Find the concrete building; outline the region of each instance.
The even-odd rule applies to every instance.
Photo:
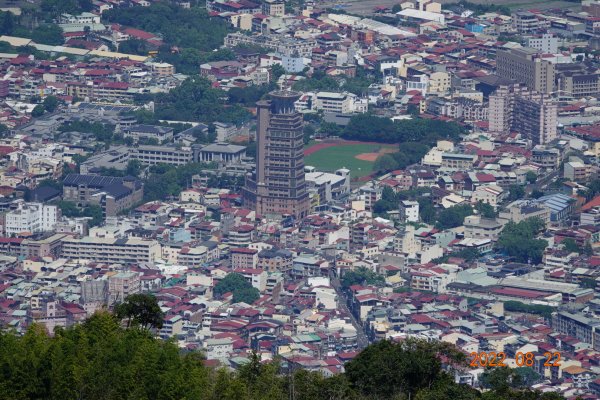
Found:
[[[534,145],[549,143],[557,137],[557,120],[558,108],[556,102],[549,96],[535,92],[529,91],[518,85],[502,85],[489,98],[489,128],[491,132],[506,133],[512,131],[519,133],[526,139],[531,140]]]
[[[543,53],[547,53],[554,54],[558,52],[558,37],[557,37],[550,33],[543,33],[545,34],[530,36],[524,38],[524,43],[525,47],[533,48],[538,50]]]
[[[534,33],[541,29],[548,27],[548,22],[540,16],[531,12],[527,11],[520,11],[512,14],[512,22],[513,28],[521,34]]]
[[[75,202],[79,206],[83,206],[89,204],[97,204],[101,206],[103,210],[104,216],[116,216],[120,211],[131,208],[142,200],[143,192],[143,185],[137,178],[126,178],[88,175],[70,174],[63,181],[63,200]]]
[[[346,93],[324,92],[318,92],[315,97],[315,110],[321,110],[327,113],[340,113],[345,114],[353,112],[353,95]]]
[[[83,259],[96,262],[109,263],[132,263],[136,264],[144,262],[152,262],[161,257],[161,250],[160,245],[157,241],[134,238],[122,239],[91,237],[84,237],[79,239],[68,237],[63,240],[62,257],[70,259]]]
[[[590,175],[590,170],[589,166],[580,161],[569,161],[564,163],[564,170],[563,174],[564,178],[572,181],[579,182],[585,182],[589,179]]]
[[[20,203],[17,209],[9,211],[5,215],[4,232],[5,236],[11,237],[11,236],[26,232],[31,233],[35,233],[48,232],[53,230],[60,216],[60,211],[56,205],[45,205],[41,203]]]
[[[416,201],[404,200],[399,202],[399,214],[401,222],[405,223],[408,222],[419,222],[419,203]]]
[[[277,215],[290,214],[300,218],[306,216],[309,210],[309,198],[305,179],[303,145],[302,115],[295,111],[294,103],[301,95],[290,91],[277,91],[271,93],[271,100],[257,102],[257,144],[256,167],[254,174],[247,176],[243,196],[246,207],[253,209],[260,215],[273,214]]]
[[[497,52],[496,61],[497,74],[501,77],[511,79],[526,85],[529,90],[548,94],[554,91],[555,72],[555,68],[554,64],[540,57],[539,50],[531,48],[516,48],[518,49],[500,50]]]
[[[504,223],[496,219],[485,218],[477,215],[473,215],[465,218],[463,225],[464,225],[464,239],[489,239],[495,241],[497,240],[504,226]]]
[[[587,63],[566,63],[556,65],[556,87],[561,95],[570,96],[575,98],[590,97],[597,97],[600,93],[600,73],[594,66]]]
[[[213,144],[207,145],[194,150],[194,160],[201,162],[211,162],[236,163],[240,163],[245,156],[246,158],[246,147],[242,146],[225,143],[215,143]]]
[[[596,332],[600,330],[600,322],[595,318],[591,318],[579,313],[572,313],[565,311],[559,311],[553,315],[552,322],[552,328],[559,333],[573,337],[591,345],[596,350],[600,349],[600,343],[596,343]]]
[[[134,143],[138,143],[142,139],[151,140],[155,140],[160,144],[164,142],[169,142],[173,141],[173,128],[166,127],[162,126],[148,125],[141,124],[139,125],[134,125],[123,129],[123,134],[124,138],[132,138]]]
[[[518,132],[526,139],[531,140],[534,145],[548,143],[554,140],[557,136],[557,115],[558,107],[555,101],[549,96],[542,94],[530,92],[526,92],[516,96],[513,110],[514,116],[512,130]]]
[[[130,150],[130,159],[138,160],[143,164],[149,165],[164,164],[179,166],[184,165],[193,161],[193,151],[188,147],[180,148],[172,146],[140,145]]]
[[[276,17],[280,17],[285,15],[285,5],[284,1],[278,0],[262,0],[262,14]]]
[[[136,272],[119,272],[114,275],[110,276],[108,280],[108,285],[109,305],[122,302],[130,295],[140,293],[141,289],[141,284],[140,275]]]

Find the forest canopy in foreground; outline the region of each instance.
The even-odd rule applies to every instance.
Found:
[[[261,363],[258,356],[252,355],[249,363],[236,372],[205,367],[201,352],[181,352],[173,342],[155,339],[148,330],[134,324],[126,330],[114,315],[105,312],[96,314],[84,323],[65,329],[57,329],[54,336],[49,336],[41,325],[32,325],[23,337],[8,332],[0,334],[0,399],[196,399],[235,400],[246,399],[285,400],[352,399],[487,400],[543,400],[562,399],[560,395],[536,393],[524,387],[528,382],[523,381],[515,370],[500,368],[488,371],[485,378],[490,390],[484,393],[469,387],[456,384],[451,376],[442,367],[441,358],[455,365],[464,365],[465,356],[450,345],[412,340],[396,343],[384,341],[371,345],[346,366],[346,373],[327,378],[316,372],[297,370],[292,373],[284,373],[284,362]]]

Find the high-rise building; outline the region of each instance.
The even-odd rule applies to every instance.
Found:
[[[557,137],[557,104],[550,96],[530,91],[519,85],[508,85],[499,87],[489,98],[489,131],[497,133],[506,133],[510,131],[520,133],[523,138],[531,140],[533,144],[546,144]]]
[[[524,48],[501,50],[497,51],[496,62],[497,74],[501,77],[515,80],[526,85],[529,90],[536,91],[542,93],[550,93],[554,91],[555,75],[555,67],[553,63],[540,57],[540,52],[536,49],[524,47]]]
[[[299,99],[300,94],[290,91],[275,91],[270,94],[271,100],[257,102],[257,143],[256,166],[254,173],[246,177],[246,184],[243,192],[244,204],[249,208],[254,209],[258,215],[280,215],[289,214],[299,218],[306,216],[309,210],[309,200],[305,178],[304,164],[302,115],[295,110],[295,101]]]

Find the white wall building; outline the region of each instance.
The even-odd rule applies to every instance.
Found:
[[[54,205],[46,205],[39,203],[21,203],[17,209],[6,213],[5,224],[5,235],[10,236],[24,232],[39,233],[53,230],[59,218],[60,213],[58,207]]]
[[[404,201],[400,201],[399,206],[400,214],[400,218],[402,222],[419,222],[419,203],[416,201],[410,201],[406,200]]]

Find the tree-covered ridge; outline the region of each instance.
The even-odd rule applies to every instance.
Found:
[[[51,337],[42,326],[34,324],[22,337],[9,332],[0,333],[0,399],[92,399],[96,400],[115,399],[280,400],[325,400],[408,399],[431,400],[447,399],[460,400],[551,400],[564,398],[554,393],[543,394],[526,389],[532,383],[507,368],[489,369],[484,380],[489,391],[483,393],[468,386],[455,384],[451,368],[464,366],[466,357],[450,344],[428,342],[410,339],[400,343],[381,341],[370,346],[346,365],[346,372],[327,378],[320,373],[292,368],[282,358],[266,364],[257,356],[251,353],[248,362],[236,372],[207,368],[200,352],[182,352],[174,342],[156,339],[143,325],[142,320],[128,328],[123,327],[130,318],[142,318],[143,313],[125,311],[123,321],[108,312],[98,313],[82,324],[58,330]]]
[[[151,100],[155,102],[155,117],[158,119],[164,119],[184,121],[198,121],[210,123],[217,121],[222,122],[239,123],[247,121],[251,118],[251,114],[244,108],[237,104],[230,106],[225,105],[227,98],[227,94],[221,90],[212,87],[210,81],[199,76],[193,76],[184,81],[180,86],[172,90],[168,93],[162,93],[150,96],[142,96],[141,100]]]
[[[147,7],[124,7],[114,8],[102,14],[105,21],[139,29],[158,35],[162,38],[164,44],[159,50],[159,58],[163,61],[174,64],[178,72],[189,74],[198,74],[200,64],[211,61],[234,59],[233,53],[229,49],[214,50],[222,46],[224,39],[228,32],[227,24],[221,18],[211,18],[204,8],[196,7],[185,9],[174,4],[164,3],[154,3]],[[145,42],[133,40],[127,42],[121,51],[128,51],[136,53],[143,53],[149,49]]]

